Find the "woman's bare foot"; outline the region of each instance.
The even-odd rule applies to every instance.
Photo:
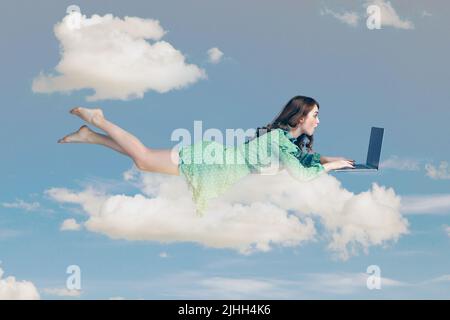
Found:
[[[72,133],[58,140],[58,143],[93,143],[92,138],[95,133],[95,132],[91,130],[88,126],[84,125],[78,129],[78,131]]]
[[[98,126],[104,118],[104,116],[102,110],[98,108],[96,109],[92,109],[80,107],[76,107],[72,109],[71,108],[70,113],[78,116],[85,121],[95,126]]]

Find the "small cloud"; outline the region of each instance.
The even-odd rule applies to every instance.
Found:
[[[8,278],[3,278],[4,271],[0,267],[0,300],[36,300],[40,299],[40,297],[37,289],[33,283],[28,281],[18,281],[12,276],[6,277]]]
[[[87,97],[88,102],[108,99],[125,100],[142,98],[147,91],[155,91],[159,93],[165,93],[172,90],[181,89],[208,77],[204,70],[193,64],[186,63],[185,56],[168,42],[160,39],[166,34],[158,20],[144,19],[137,17],[126,17],[122,19],[109,14],[102,16],[94,15],[89,18],[79,13],[75,18],[72,13],[67,15],[54,27],[54,33],[60,44],[61,59],[55,68],[56,74],[45,74],[41,72],[33,81],[32,90],[36,93],[71,92],[76,90],[91,89],[96,92],[92,95]],[[74,28],[72,20],[78,18],[78,27]]]
[[[446,275],[439,276],[429,280],[423,282],[423,284],[438,283],[445,283],[450,282],[450,274],[444,274]]]
[[[40,204],[38,202],[28,203],[24,201],[21,199],[19,199],[14,202],[10,203],[2,203],[2,206],[8,208],[17,208],[22,209],[26,211],[35,211],[41,208]]]
[[[131,182],[135,180],[139,173],[139,171],[136,167],[134,164],[131,168],[123,173],[123,178],[125,181],[129,181]]]
[[[4,239],[13,238],[18,236],[22,233],[18,231],[17,230],[7,229],[0,229],[0,239]]]
[[[316,291],[323,293],[340,294],[351,294],[361,290],[367,290],[367,280],[370,274],[364,273],[313,273],[311,274],[307,274],[305,283],[307,290]],[[409,284],[392,279],[382,277],[380,280],[381,287],[407,286]]]
[[[269,281],[255,279],[237,278],[215,277],[211,277],[200,280],[199,285],[208,291],[213,292],[220,293],[224,294],[225,292],[231,296],[250,296],[257,293],[266,292],[270,291],[274,289],[274,284]]]
[[[430,17],[433,15],[431,13],[425,10],[422,12],[422,17]]]
[[[379,0],[371,0],[365,2],[364,6],[364,12],[359,13],[354,11],[345,11],[341,13],[336,12],[331,10],[327,8],[322,9],[320,12],[321,15],[330,15],[332,16],[341,22],[353,27],[355,27],[359,24],[359,20],[364,17],[368,17],[366,10],[368,6],[373,5],[378,6],[380,10],[381,20],[381,26],[390,26],[395,28],[404,29],[414,29],[414,25],[411,21],[407,20],[401,19],[389,1]]]
[[[223,52],[221,51],[216,47],[209,49],[207,53],[208,53],[209,61],[211,63],[215,64],[219,63],[223,55]]]
[[[365,8],[371,5],[375,5],[380,8],[381,20],[381,26],[389,26],[400,29],[414,29],[414,25],[411,21],[407,20],[401,19],[389,1],[379,0],[370,0],[365,2]]]
[[[161,280],[161,286],[166,287],[168,282],[174,295],[181,299],[189,298],[194,299],[298,299],[307,299],[316,298],[325,294],[342,295],[368,293],[367,280],[370,275],[365,273],[321,273],[301,274],[297,277],[292,277],[289,279],[275,278],[237,277],[205,277],[201,274],[197,272],[185,272],[185,273],[173,275]],[[384,277],[380,277],[381,288],[409,287],[410,284],[396,280]]]
[[[341,22],[351,26],[356,27],[360,18],[358,14],[355,12],[351,12],[337,13],[327,8],[325,8],[320,11],[321,15],[330,15],[332,16]]]
[[[81,229],[81,225],[77,223],[77,222],[75,219],[72,218],[64,220],[60,228],[61,231],[78,231]]]
[[[198,272],[185,271],[170,275],[166,275],[161,279],[155,285],[166,291],[170,291],[171,295],[181,299],[262,299],[278,299],[298,297],[300,292],[298,282],[294,281],[262,278],[242,277],[206,277],[202,274]]]
[[[159,255],[159,257],[163,258],[167,258],[168,256],[169,255],[165,252],[161,252]]]
[[[418,160],[407,158],[401,158],[396,155],[394,155],[380,163],[380,168],[385,169],[393,169],[403,171],[419,171],[420,169],[420,164]]]
[[[116,297],[110,297],[109,300],[127,300],[125,299],[127,298],[118,296]]]
[[[446,214],[450,213],[450,194],[431,194],[427,195],[421,195],[401,196],[401,212],[404,214]]]
[[[439,167],[435,167],[435,166],[431,164],[427,164],[425,165],[426,175],[431,178],[436,180],[438,179],[445,180],[450,179],[450,170],[448,169],[449,165],[447,161],[441,161]]]
[[[444,226],[444,230],[448,237],[449,236],[450,238],[450,226],[446,225]]]
[[[63,297],[79,297],[82,293],[82,291],[80,290],[70,290],[66,288],[47,288],[43,290],[43,292],[49,295]]]

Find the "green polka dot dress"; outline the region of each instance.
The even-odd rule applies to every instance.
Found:
[[[290,135],[289,131],[277,128],[243,144],[236,146],[227,146],[214,141],[199,141],[191,145],[184,146],[179,149],[180,160],[179,165],[179,172],[186,180],[196,206],[197,215],[203,215],[208,207],[208,201],[221,195],[238,181],[249,174],[274,174],[283,169],[287,170],[292,177],[300,181],[308,181],[317,177],[325,172],[323,167],[320,163],[320,153],[305,153],[294,143],[296,139]]]

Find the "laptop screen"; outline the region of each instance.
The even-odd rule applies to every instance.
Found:
[[[380,157],[381,151],[384,128],[382,128],[372,127],[371,132],[369,146],[368,148],[367,161],[366,160],[367,165],[377,168],[378,168],[379,164]]]

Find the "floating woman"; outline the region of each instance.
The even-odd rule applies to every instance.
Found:
[[[94,131],[84,124],[79,130],[60,139],[57,143],[85,143],[102,145],[115,150],[131,158],[138,169],[144,171],[184,176],[193,195],[193,199],[196,205],[196,213],[202,215],[208,207],[209,200],[218,197],[239,180],[251,173],[260,173],[268,167],[268,162],[272,167],[275,154],[279,168],[286,169],[291,176],[300,181],[309,181],[328,171],[348,167],[353,167],[354,161],[341,157],[324,157],[312,150],[314,132],[319,123],[319,104],[312,98],[304,96],[294,96],[284,107],[276,118],[267,125],[257,129],[256,134],[252,139],[237,146],[226,146],[214,141],[199,141],[191,145],[183,146],[176,152],[172,149],[158,149],[148,148],[134,136],[105,118],[101,109],[91,109],[79,107],[74,108],[69,112],[78,116],[88,123],[106,132],[106,135]],[[234,160],[210,163],[203,162],[205,151],[212,146],[225,158]],[[238,157],[242,161],[235,161]]]

